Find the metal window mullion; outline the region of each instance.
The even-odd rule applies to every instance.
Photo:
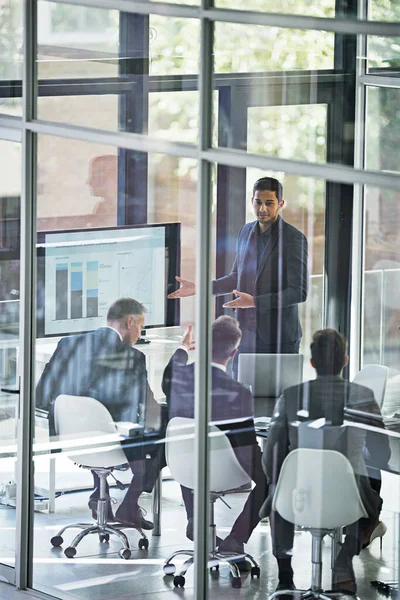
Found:
[[[24,58],[23,91],[22,182],[21,207],[21,251],[20,262],[21,270],[20,279],[21,285],[20,308],[19,399],[18,424],[17,476],[16,530],[16,585],[20,590],[32,586],[33,532],[33,501],[34,491],[32,449],[34,426],[34,379],[36,324],[35,269],[36,236],[35,169],[35,135],[27,126],[28,122],[35,117],[36,79],[35,73],[36,55],[36,0],[24,0],[23,35],[23,52]]]
[[[400,77],[392,77],[370,74],[365,74],[359,77],[359,82],[369,86],[377,87],[400,88]]]
[[[0,139],[3,140],[15,142],[22,142],[22,119],[18,117],[9,117],[5,116],[0,116]]]
[[[196,364],[195,387],[195,415],[196,419],[195,458],[196,489],[195,494],[195,552],[194,581],[195,597],[203,600],[207,600],[208,592],[209,504],[209,447],[208,428],[211,412],[210,408],[211,378],[211,302],[212,298],[211,277],[212,204],[211,181],[211,172],[212,166],[206,158],[199,158],[199,175],[197,191],[197,204],[196,255],[197,259],[196,282],[197,289],[195,310],[196,320]],[[212,125],[213,73],[213,22],[203,18],[201,22],[199,80],[200,99],[199,118],[199,155],[211,145]],[[202,7],[208,6],[208,0],[202,0]]]
[[[138,134],[100,130],[73,125],[68,125],[39,120],[26,123],[28,129],[39,134],[51,135],[118,147],[124,147],[139,151],[198,159],[234,167],[247,168],[276,171],[283,171],[289,174],[310,177],[351,184],[357,183],[390,189],[398,190],[400,185],[400,176],[395,174],[357,169],[344,165],[313,163],[305,161],[291,160],[254,154],[239,150],[227,148],[206,148],[199,150],[192,144],[177,142],[170,142]]]
[[[351,266],[351,295],[350,318],[349,376],[351,381],[362,366],[364,307],[363,297],[364,291],[364,265],[365,253],[364,242],[365,228],[364,185],[358,181],[354,184],[353,199],[353,216]],[[355,144],[354,167],[361,171],[365,169],[365,159],[366,103],[366,88],[363,82],[367,66],[367,39],[366,35],[359,35],[357,41],[356,92],[355,121]],[[364,20],[367,16],[368,0],[359,0],[358,9],[358,17]]]

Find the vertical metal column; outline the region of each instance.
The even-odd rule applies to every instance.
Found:
[[[24,0],[23,8],[24,12],[23,26],[24,34],[23,52],[24,60],[23,85],[23,150],[21,210],[21,248],[20,343],[20,353],[19,376],[20,386],[18,432],[16,529],[16,585],[20,590],[32,586],[33,522],[33,505],[34,483],[32,452],[32,447],[34,428],[34,381],[36,322],[36,286],[35,263],[36,241],[36,200],[35,177],[36,140],[34,134],[27,129],[27,123],[36,117],[36,37],[37,7],[36,0]]]
[[[351,342],[349,350],[349,375],[351,381],[362,366],[362,358],[364,323],[364,304],[363,300],[364,284],[364,264],[365,257],[364,238],[365,234],[364,211],[364,187],[360,184],[354,184],[353,213],[352,248],[352,278],[351,285],[350,336]],[[354,166],[354,168],[365,169],[365,129],[366,107],[366,92],[365,85],[359,80],[366,72],[367,40],[366,35],[359,35],[357,39],[356,88]],[[368,0],[358,0],[358,18],[364,20],[367,16]]]
[[[196,257],[197,261],[196,280],[196,366],[195,389],[195,415],[196,419],[195,462],[196,483],[194,508],[195,512],[194,534],[195,560],[194,586],[196,598],[206,600],[208,595],[208,563],[209,533],[208,529],[209,509],[209,480],[208,473],[209,461],[208,426],[210,415],[211,367],[211,300],[212,296],[211,283],[211,253],[212,223],[211,164],[202,158],[199,163],[199,173],[197,205]],[[199,84],[200,96],[199,135],[199,152],[211,147],[212,117],[213,65],[212,59],[213,43],[213,23],[202,15],[201,21],[200,62]],[[202,0],[201,10],[209,8],[212,0]]]

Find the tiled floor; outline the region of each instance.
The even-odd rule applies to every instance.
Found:
[[[126,562],[118,557],[119,542],[113,539],[109,544],[99,544],[97,537],[86,538],[78,548],[77,556],[73,559],[66,559],[62,550],[51,546],[49,540],[63,524],[85,520],[89,517],[87,506],[88,492],[67,494],[57,499],[56,514],[35,513],[34,566],[34,588],[60,597],[86,600],[121,599],[149,600],[155,598],[163,600],[172,600],[178,596],[187,600],[194,598],[193,583],[193,570],[189,570],[186,579],[186,585],[183,590],[174,588],[172,578],[163,575],[162,566],[164,561],[173,550],[180,548],[189,548],[193,546],[185,537],[186,522],[183,508],[180,502],[179,487],[173,482],[166,482],[163,487],[162,537],[149,536],[150,546],[148,551],[137,550],[138,535],[133,530],[129,535],[133,549],[132,558]],[[262,523],[255,530],[247,546],[247,551],[254,555],[261,567],[261,580],[252,580],[248,574],[242,575],[242,589],[232,589],[228,568],[222,567],[219,574],[209,576],[210,588],[209,597],[213,599],[266,599],[276,586],[276,564],[271,552],[269,525]],[[369,585],[369,581],[374,579],[397,580],[397,521],[393,513],[385,509],[382,514],[389,530],[383,540],[383,550],[381,554],[377,539],[353,561],[359,586],[359,595],[362,600],[376,600],[383,597]],[[311,575],[310,536],[307,532],[296,532],[294,561],[295,581],[298,587],[308,587]],[[232,507],[231,511],[221,502],[217,502],[216,513],[219,536],[225,537],[245,498],[245,494],[236,494],[226,498]],[[0,527],[5,532],[7,527],[13,528],[15,513],[12,509],[0,507]],[[0,599],[25,600],[10,586],[0,584]],[[0,538],[1,556],[10,556],[12,552],[12,536],[8,535]],[[329,588],[329,553],[330,545],[327,540],[324,545],[324,558],[325,562],[324,583]],[[397,492],[389,481],[384,487],[386,496]],[[143,506],[150,512],[150,497],[144,497]],[[66,541],[73,537],[71,532],[64,535]],[[118,490],[114,493],[119,499],[123,493]]]

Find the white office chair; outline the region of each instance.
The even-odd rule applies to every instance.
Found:
[[[93,447],[93,452],[71,453],[70,459],[80,467],[94,471],[100,478],[100,493],[97,508],[97,521],[95,525],[87,523],[75,523],[64,527],[51,540],[51,544],[55,547],[60,547],[64,541],[62,535],[68,528],[77,528],[83,530],[75,536],[71,544],[65,549],[64,554],[69,558],[73,558],[76,553],[76,548],[82,539],[89,534],[98,534],[100,542],[108,542],[110,535],[116,535],[124,545],[119,552],[121,558],[129,559],[131,555],[130,545],[127,536],[119,529],[127,527],[116,523],[111,524],[107,522],[107,514],[110,498],[106,491],[106,479],[116,467],[128,466],[126,456],[117,438],[116,443],[102,448],[97,445]],[[55,401],[54,414],[55,431],[62,441],[71,440],[75,443],[79,443],[79,438],[85,444],[85,437],[99,436],[99,445],[104,435],[116,434],[116,426],[107,408],[94,398],[66,395],[59,395]],[[142,529],[134,527],[141,535],[138,545],[140,549],[148,549],[148,540]]]
[[[260,577],[260,568],[252,556],[248,554],[222,553],[218,552],[216,546],[216,526],[214,522],[214,507],[216,500],[225,494],[249,482],[250,478],[240,465],[228,440],[224,433],[215,426],[211,425],[209,430],[210,442],[210,497],[209,526],[210,530],[209,567],[219,569],[219,564],[225,563],[229,565],[232,576],[232,587],[241,588],[240,571],[235,563],[238,559],[243,560],[247,558],[252,564],[251,577]],[[166,461],[170,469],[172,477],[180,484],[192,490],[195,488],[195,470],[194,419],[175,417],[169,422],[166,433]],[[184,587],[186,570],[194,563],[194,550],[177,550],[165,562],[163,567],[165,575],[175,575],[174,582],[175,587]],[[175,576],[176,568],[172,561],[178,555],[185,555],[190,557],[184,563],[178,575]]]
[[[379,407],[382,407],[384,399],[388,376],[388,367],[381,365],[367,365],[357,373],[353,381],[353,382],[366,387],[372,390],[376,401]]]
[[[272,508],[280,514],[282,518],[301,527],[312,534],[312,581],[310,590],[279,590],[269,596],[268,600],[284,595],[300,596],[308,599],[319,598],[325,600],[344,595],[336,592],[324,592],[321,587],[322,577],[322,540],[327,535],[333,536],[336,529],[352,524],[367,515],[358,490],[352,466],[345,456],[337,451],[301,448],[290,452],[283,463],[273,501]]]

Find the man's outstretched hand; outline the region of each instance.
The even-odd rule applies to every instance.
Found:
[[[167,296],[168,299],[173,299],[187,297],[195,295],[196,288],[195,287],[195,283],[189,280],[184,279],[178,276],[174,277],[181,285],[181,287]]]
[[[224,308],[243,308],[241,309],[250,308],[254,308],[255,306],[254,297],[247,293],[241,292],[237,290],[233,290],[233,293],[238,297],[233,300],[225,303],[223,305]]]

